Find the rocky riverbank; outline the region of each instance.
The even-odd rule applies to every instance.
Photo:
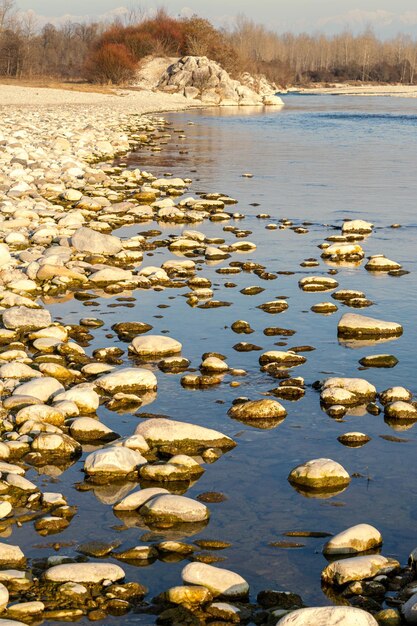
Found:
[[[189,307],[218,308],[232,303],[213,299],[213,284],[203,275],[205,264],[232,259],[217,269],[220,276],[249,272],[268,282],[278,276],[254,261],[238,261],[238,254],[257,250],[239,221],[246,216],[235,208],[236,200],[216,190],[189,195],[190,178],[157,177],[146,171],[113,164],[133,149],[159,152],[172,129],[159,117],[130,115],[105,101],[98,106],[6,109],[1,123],[0,246],[0,383],[2,388],[0,459],[0,527],[5,540],[0,545],[0,608],[6,625],[87,618],[92,621],[134,612],[151,614],[160,624],[355,624],[360,625],[414,623],[417,603],[414,553],[405,567],[393,558],[379,554],[384,539],[376,528],[364,522],[328,539],[322,551],[331,561],[322,571],[323,591],[340,607],[304,608],[301,596],[282,590],[262,590],[255,599],[245,578],[219,565],[218,551],[228,548],[227,542],[191,538],[210,524],[211,504],[221,500],[221,493],[203,493],[198,499],[184,495],[194,482],[238,442],[212,427],[150,415],[125,437],[101,422],[100,410],[133,412],[156,397],[160,378],[175,372],[182,387],[199,390],[226,383],[237,388],[246,370],[230,367],[224,355],[214,350],[203,354],[198,369],[191,368],[180,341],[168,335],[152,333],[152,325],[142,320],[115,323],[112,330],[125,345],[128,360],[121,358],[125,352],[110,340],[91,353],[86,349],[93,332],[104,324],[100,317],[86,316],[76,324],[64,324],[52,317],[46,302],[49,297],[71,296],[91,307],[100,296],[117,296],[129,302],[140,293],[153,292],[157,303],[159,291],[185,289]],[[45,558],[33,559],[13,543],[13,528],[32,523],[41,536],[58,535],[76,521],[77,511],[70,494],[46,491],[26,475],[33,467],[57,467],[61,473],[82,456],[84,478],[76,489],[87,493],[98,485],[127,484],[127,490],[111,503],[115,516],[124,524],[159,533],[163,538],[120,549],[117,534],[107,542],[79,542],[74,550],[62,550],[58,540]],[[265,350],[259,358],[259,371],[279,384],[268,399],[235,398],[228,415],[239,422],[269,429],[286,418],[287,410],[280,401],[298,401],[305,392],[305,381],[291,372],[307,360],[295,350]],[[411,392],[401,386],[379,391],[364,379],[331,377],[317,384],[323,409],[337,420],[353,407],[364,406],[372,415],[384,411],[388,419],[401,424],[417,419]],[[319,458],[307,460],[290,471],[288,480],[298,492],[327,498],[348,488],[352,476],[336,460]],[[335,268],[344,263],[359,264],[364,258],[363,244],[374,225],[355,219],[321,244],[322,256]],[[400,324],[350,312],[339,320],[340,339],[351,342],[393,340],[404,332]],[[160,593],[128,578],[122,564],[149,565],[156,561],[185,562],[177,585]],[[309,276],[298,283],[302,291],[332,291],[333,299],[356,309],[373,305],[362,292],[340,289],[332,268],[326,276]],[[400,276],[404,271],[396,261],[373,255],[366,270]],[[220,224],[226,237],[208,237],[194,227],[206,221]],[[284,297],[261,304],[263,313],[275,315],[289,308]],[[153,229],[122,238],[112,234],[117,228],[143,223]],[[160,247],[169,251],[171,257],[160,265],[148,265],[148,254]],[[345,433],[344,445],[360,446],[368,443],[364,433]],[[161,236],[158,225],[183,225],[181,233]],[[231,332],[251,334],[250,324],[238,318]],[[264,329],[265,336],[281,336],[292,332],[273,326]],[[236,351],[258,350],[257,346],[241,341]],[[323,302],[321,313],[337,310],[335,303]],[[279,227],[306,233],[283,219]],[[247,286],[245,296],[260,288]],[[312,268],[319,263],[310,259],[306,264]]]

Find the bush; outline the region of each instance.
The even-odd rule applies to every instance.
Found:
[[[102,46],[94,50],[88,57],[85,63],[84,72],[86,78],[92,82],[119,84],[129,82],[134,78],[137,64],[134,58],[125,45],[118,43],[107,43]]]

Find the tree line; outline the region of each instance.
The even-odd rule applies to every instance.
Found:
[[[357,36],[348,30],[332,36],[288,33],[278,34],[242,16],[238,17],[233,27],[227,30],[215,28],[208,20],[195,16],[188,18],[173,18],[164,10],[159,10],[152,19],[139,9],[131,11],[111,24],[102,22],[78,23],[68,21],[58,26],[49,24],[39,27],[33,13],[19,13],[13,0],[0,0],[0,76],[14,78],[32,78],[45,77],[63,80],[85,80],[102,83],[127,83],[132,80],[142,60],[148,55],[167,56],[204,55],[218,62],[236,79],[242,72],[261,73],[281,86],[350,81],[416,84],[417,41],[407,35],[401,35],[389,40],[380,40],[369,28]]]

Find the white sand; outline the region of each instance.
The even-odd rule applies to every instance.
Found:
[[[125,113],[150,113],[185,109],[197,106],[202,103],[191,101],[178,94],[169,94],[147,90],[116,90],[110,94],[69,90],[11,85],[0,85],[0,107],[8,106],[37,108],[41,107],[70,106],[92,106],[109,105],[115,110]]]
[[[417,86],[403,85],[369,85],[352,86],[345,84],[335,85],[331,87],[325,87],[321,86],[310,88],[303,88],[299,90],[305,93],[317,94],[340,95],[378,96],[387,96],[413,98],[417,98]]]

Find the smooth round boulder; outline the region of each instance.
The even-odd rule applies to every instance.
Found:
[[[203,504],[188,497],[175,495],[157,495],[143,505],[140,509],[140,513],[147,522],[180,523],[194,523],[208,520],[210,514],[208,508]]]
[[[323,554],[354,554],[366,551],[377,547],[382,544],[382,535],[376,528],[368,524],[358,524],[347,529],[332,537],[323,548]]]
[[[378,319],[352,313],[347,313],[343,315],[338,324],[338,336],[344,338],[373,338],[396,337],[400,336],[403,332],[402,326],[398,323],[385,321]]]
[[[229,570],[216,567],[205,563],[193,562],[184,567],[181,574],[184,583],[206,587],[215,597],[219,596],[232,599],[245,598],[249,592],[249,584],[238,574]]]
[[[307,489],[316,490],[332,490],[336,488],[344,487],[349,484],[351,479],[347,471],[338,463],[330,459],[324,458],[319,458],[307,462],[294,468],[290,473],[288,479],[290,483]]]
[[[157,380],[155,375],[149,370],[141,368],[123,368],[102,376],[95,381],[95,385],[100,389],[112,395],[119,392],[127,393],[157,389]]]
[[[228,450],[233,448],[237,445],[233,440],[222,433],[215,430],[196,425],[163,418],[151,418],[140,423],[135,430],[135,434],[143,435],[149,446],[168,453],[173,454],[185,453],[186,454],[196,454],[205,449],[210,448],[219,448],[222,450]]]
[[[24,306],[13,306],[4,311],[2,315],[3,326],[8,329],[23,331],[34,331],[48,327],[52,323],[51,315],[48,310],[31,308]]]
[[[121,476],[126,475],[138,469],[138,467],[147,463],[146,459],[138,452],[122,446],[112,446],[100,449],[93,452],[85,458],[84,467],[84,471],[90,476],[101,474],[108,474],[114,476]]]
[[[322,572],[322,581],[330,585],[336,585],[340,586],[353,581],[358,581],[373,578],[378,575],[383,573],[392,571],[401,566],[397,560],[385,557],[381,555],[367,555],[365,556],[359,556],[345,559],[337,560],[327,565]]]
[[[45,580],[56,583],[62,583],[69,582],[85,584],[99,584],[106,580],[113,582],[121,580],[125,577],[125,573],[121,567],[117,565],[108,563],[69,563],[54,566],[48,569],[44,575]]]
[[[15,388],[13,392],[13,396],[29,396],[35,398],[44,403],[46,403],[50,398],[55,396],[61,392],[65,391],[62,384],[54,378],[50,377],[42,377],[22,384]]]
[[[378,626],[378,623],[371,614],[361,609],[349,606],[330,606],[326,607],[314,607],[299,609],[291,612],[286,615],[277,622],[276,626]]]
[[[278,401],[269,399],[259,399],[261,400],[250,401],[239,403],[234,405],[229,409],[228,414],[231,417],[242,421],[246,420],[269,419],[283,419],[286,417],[287,413],[285,409]]]
[[[135,337],[129,347],[129,350],[136,355],[148,358],[166,356],[178,353],[182,350],[182,344],[176,340],[170,337],[162,335],[147,335]]]
[[[1,583],[0,584],[0,611],[3,611],[6,607],[9,601],[9,593],[7,588]]]

